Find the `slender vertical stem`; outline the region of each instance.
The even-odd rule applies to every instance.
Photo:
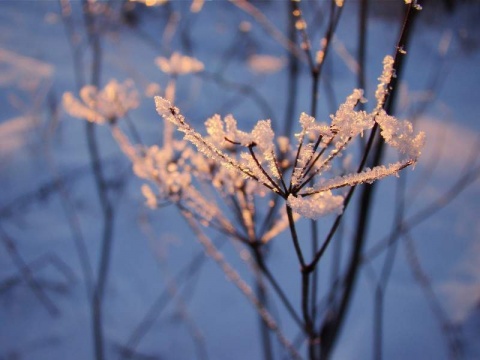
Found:
[[[94,339],[95,355],[97,360],[101,360],[105,359],[104,338],[103,309],[104,291],[107,283],[113,237],[113,208],[110,200],[108,196],[108,188],[100,161],[101,157],[96,138],[95,124],[86,121],[86,134],[89,153],[94,178],[103,217],[102,244],[97,279],[93,293],[92,302],[93,333]],[[92,54],[91,73],[91,84],[95,86],[99,85],[100,79],[102,56],[100,37],[95,21],[94,15],[90,12],[89,5],[85,0],[83,2],[84,18]]]
[[[387,289],[388,280],[392,271],[395,258],[397,251],[397,246],[398,242],[393,241],[397,229],[401,229],[404,222],[406,176],[402,176],[397,182],[395,198],[395,204],[396,204],[394,220],[390,236],[391,240],[382,268],[379,280],[376,286],[375,299],[374,324],[374,352],[376,360],[382,360],[383,336],[383,325],[384,303],[384,299]]]
[[[62,208],[69,226],[73,240],[74,245],[77,253],[86,287],[86,293],[88,301],[91,301],[94,284],[94,273],[90,258],[81,226],[79,217],[75,210],[74,204],[70,198],[65,179],[60,175],[58,170],[52,153],[52,149],[45,143],[45,153],[49,167],[55,178],[54,182],[60,198]],[[58,117],[57,103],[52,92],[49,96],[50,104],[49,108],[52,119]],[[81,68],[74,67],[76,68],[75,73],[77,73]]]
[[[375,186],[371,185],[363,187],[360,197],[356,227],[356,231],[348,267],[343,281],[344,287],[334,319],[324,325],[325,332],[324,337],[325,341],[322,348],[323,354],[328,358],[340,333],[352,296],[358,273],[359,266],[361,265],[362,252],[366,239],[366,235],[369,223],[373,194]],[[415,10],[413,3],[408,6],[403,22],[398,42],[395,51],[394,66],[397,76],[392,79],[389,85],[391,91],[386,94],[386,101],[383,101],[384,107],[387,113],[392,113],[396,90],[396,84],[401,75],[403,67],[403,55],[399,50],[404,48],[408,41],[412,28]],[[372,162],[373,166],[377,165],[380,161],[383,151],[383,142],[379,141],[375,147]],[[352,188],[347,197],[349,200],[355,188]],[[376,123],[371,133],[376,132],[377,125]],[[363,159],[368,153],[367,149]]]
[[[312,287],[311,292],[310,304],[311,312],[311,317],[310,324],[312,333],[314,330],[314,326],[316,315],[317,290],[318,274],[318,267],[314,267],[312,271],[312,275],[311,284]],[[316,118],[317,114],[317,103],[320,74],[318,70],[314,68],[311,74],[312,78],[312,85],[311,106],[310,111],[312,117]],[[316,220],[310,220],[312,252],[312,256],[314,256],[318,250],[318,226]],[[310,344],[310,347],[313,349],[314,344]]]
[[[300,246],[293,216],[292,210],[287,204],[286,206],[288,219],[292,238],[299,262],[301,266],[301,276],[302,280],[301,289],[301,303],[304,326],[304,331],[308,338],[308,349],[309,359],[314,360],[315,358],[315,336],[313,324],[309,309],[310,289],[310,277],[312,270],[312,268],[306,266],[303,254]]]
[[[359,14],[359,22],[358,43],[357,54],[358,70],[357,85],[359,89],[366,90],[366,83],[365,79],[366,67],[367,40],[368,10],[368,0],[361,0]],[[364,103],[360,102],[357,106],[361,109],[365,108],[364,107]]]
[[[254,246],[253,250],[256,261],[260,269],[267,279],[292,317],[299,327],[303,328],[303,324],[302,320],[298,314],[283,290],[269,269],[266,265],[264,260],[259,250],[258,246]]]
[[[270,334],[270,330],[261,317],[259,315],[260,329],[263,349],[264,359],[267,360],[274,360],[273,354],[272,343]],[[255,271],[256,283],[256,291],[258,299],[263,306],[268,309],[268,300],[266,291],[265,286],[263,282],[262,275],[260,268],[257,266]]]
[[[276,336],[278,340],[289,353],[292,358],[297,359],[301,358],[297,351],[283,333],[276,321],[254,293],[250,286],[241,278],[239,274],[225,259],[222,253],[217,249],[209,238],[201,230],[196,222],[189,214],[182,210],[185,219],[197,238],[204,248],[207,255],[211,257],[223,271],[230,281],[237,287],[256,309],[264,322]]]
[[[292,210],[288,204],[287,203],[286,208],[289,223],[289,227],[291,232],[292,239],[297,256],[302,269],[305,268],[306,264],[304,258],[299,242],[298,236],[296,231],[295,222]]]
[[[22,277],[28,285],[34,294],[46,309],[51,316],[57,316],[60,314],[60,310],[55,304],[47,295],[40,285],[36,280],[30,267],[20,254],[13,240],[5,231],[0,224],[0,238],[3,243],[6,250],[12,260],[13,263]]]
[[[375,290],[374,297],[374,317],[373,352],[373,356],[374,360],[381,360],[383,351],[382,347],[383,343],[383,326],[382,315],[383,311],[384,299],[384,294],[382,289],[379,285]]]
[[[308,352],[310,360],[315,360],[315,336],[312,318],[310,314],[309,308],[310,290],[310,277],[311,273],[308,269],[304,268],[302,270],[302,312],[304,320],[305,325],[304,330],[308,338]]]
[[[310,305],[313,323],[315,323],[316,315],[317,302],[318,280],[318,267],[314,267],[312,271],[312,276],[311,303]],[[312,249],[312,255],[314,255],[318,249],[318,229],[317,222],[311,219],[310,225],[311,223]]]
[[[83,268],[85,280],[87,284],[87,291],[90,303],[90,309],[92,321],[92,332],[95,358],[98,360],[104,359],[102,313],[101,305],[103,296],[103,290],[106,281],[111,243],[113,216],[113,210],[109,204],[106,194],[106,185],[103,179],[99,153],[95,137],[95,129],[92,123],[87,122],[86,128],[86,134],[91,165],[104,216],[103,241],[103,245],[98,278],[95,283],[94,275],[89,271],[89,262],[86,253],[82,247],[79,254]],[[75,31],[71,15],[71,6],[69,0],[59,0],[66,30],[69,37],[69,41],[73,55],[76,83],[78,90],[86,83],[83,74],[83,70],[82,54],[79,47],[74,44]],[[85,25],[90,43],[92,54],[91,76],[93,85],[98,85],[100,76],[101,50],[98,34],[95,34],[94,21],[93,17],[89,12],[87,1],[82,0],[83,13]],[[91,281],[92,285],[88,285]]]
[[[284,125],[284,136],[289,136],[292,132],[294,113],[297,96],[299,64],[299,60],[295,53],[288,51],[288,68],[287,91],[287,96]],[[297,44],[297,31],[295,27],[295,20],[291,13],[295,10],[295,5],[290,0],[287,4],[288,10],[287,12],[288,16],[288,33],[289,41],[293,44]]]

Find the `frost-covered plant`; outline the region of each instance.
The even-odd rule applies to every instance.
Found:
[[[267,306],[226,262],[223,256],[199,228],[200,223],[245,244],[253,258],[251,264],[265,276],[309,341],[310,358],[315,358],[315,346],[320,343],[323,329],[315,328],[315,323],[321,317],[316,314],[316,295],[310,287],[315,281],[317,265],[335,230],[335,225],[322,246],[317,246],[317,235],[312,235],[312,262],[306,261],[295,228],[295,222],[301,217],[317,220],[325,215],[342,213],[356,185],[375,181],[398,173],[418,160],[425,140],[425,133],[414,133],[411,122],[398,120],[384,110],[394,72],[395,60],[388,55],[384,60],[383,69],[375,95],[376,102],[369,113],[357,105],[366,102],[361,89],[355,89],[326,123],[306,113],[299,116],[299,130],[292,142],[288,137],[276,137],[270,120],[259,120],[251,131],[239,130],[237,121],[232,115],[222,116],[217,114],[205,120],[205,133],[198,132],[175,105],[176,81],[179,76],[204,71],[204,65],[200,60],[174,52],[170,57],[157,57],[154,62],[169,79],[161,97],[155,97],[156,110],[165,120],[163,144],[149,146],[131,143],[116,121],[138,105],[137,94],[129,82],[122,84],[112,81],[102,90],[89,86],[82,88],[79,101],[70,93],[64,94],[64,105],[70,115],[100,124],[109,124],[117,143],[132,162],[134,174],[146,182],[141,188],[147,206],[153,209],[172,203],[176,206],[206,250],[255,307],[268,328],[276,332],[280,340],[296,359],[295,351],[281,333]],[[298,258],[302,277],[302,316],[299,316],[266,266],[262,247],[289,226]],[[399,153],[399,159],[396,163],[364,168],[363,160],[356,173],[335,165],[355,140],[368,132],[373,140],[377,127],[384,142]],[[326,52],[328,40],[317,55],[317,65],[310,59],[312,74],[318,74]],[[292,14],[298,18],[297,29],[304,32],[306,24],[297,8]],[[175,128],[184,134],[183,139],[177,139],[174,135]],[[281,200],[286,204],[286,211],[277,206]],[[342,7],[343,1],[336,1],[336,6]],[[302,47],[309,43],[305,35]],[[327,317],[323,325],[329,325]],[[344,188],[350,188],[348,195]]]
[[[139,105],[138,93],[134,86],[134,83],[130,80],[120,83],[115,80],[111,80],[100,92],[95,86],[88,85],[83,87],[80,92],[80,101],[71,92],[66,92],[63,96],[63,103],[64,107],[69,114],[74,117],[85,119],[90,122],[101,124],[108,122],[112,123],[126,115],[129,110],[134,109]]]
[[[256,198],[265,196],[269,191],[279,195],[298,216],[317,219],[329,213],[342,213],[345,194],[335,190],[374,181],[397,173],[404,168],[415,163],[420,155],[425,137],[424,133],[415,134],[409,121],[400,121],[384,112],[383,105],[387,86],[393,75],[393,59],[387,55],[384,61],[384,69],[376,93],[377,104],[371,113],[356,109],[358,103],[366,101],[361,90],[356,89],[331,117],[331,123],[320,122],[303,112],[299,119],[301,130],[295,135],[297,142],[295,147],[291,145],[288,138],[275,136],[270,120],[259,120],[250,133],[239,129],[233,115],[224,116],[214,115],[205,122],[206,135],[202,135],[191,126],[177,108],[167,99],[160,97],[155,98],[157,112],[169,123],[174,125],[185,135],[183,140],[175,140],[170,132],[165,138],[163,146],[144,147],[140,144],[132,145],[125,134],[116,126],[112,126],[113,134],[123,151],[132,161],[135,175],[155,185],[153,189],[147,184],[142,185],[142,192],[149,207],[154,208],[162,204],[174,203],[203,223],[246,242],[258,241],[267,242],[288,226],[287,217],[282,215],[267,229],[258,235],[254,222],[258,212]],[[114,121],[138,104],[137,94],[128,81],[122,84],[112,81],[100,92],[95,87],[85,86],[80,93],[83,104],[68,92],[64,96],[64,106],[70,115],[83,118],[101,124],[107,122],[114,125]],[[376,122],[380,128],[384,141],[401,154],[403,158],[394,164],[366,169],[359,173],[330,176],[334,160],[342,155],[354,139],[373,127]],[[213,186],[218,196],[206,196],[203,189],[207,184]],[[222,210],[226,205],[234,216],[227,217]],[[235,225],[235,218],[245,231],[239,231]]]
[[[180,53],[174,52],[169,58],[161,57],[156,57],[155,62],[162,72],[172,75],[182,75],[190,73],[200,72],[205,68],[202,62],[194,58],[187,56],[181,55]]]
[[[140,178],[148,181],[154,188],[147,184],[142,185],[142,192],[149,207],[154,208],[167,204],[175,204],[183,211],[188,213],[205,225],[212,227],[237,239],[246,242],[253,242],[258,240],[265,243],[286,227],[284,219],[278,219],[272,229],[264,233],[259,240],[255,229],[254,218],[257,211],[255,197],[265,197],[266,190],[260,183],[249,178],[239,176],[235,167],[225,166],[197,151],[185,140],[177,140],[171,139],[161,147],[156,145],[148,147],[131,144],[128,139],[118,127],[112,127],[112,133],[125,154],[129,157],[133,164],[133,171]],[[222,141],[224,146],[217,144],[232,161],[242,161],[235,145],[227,141]],[[205,186],[213,186],[219,196],[205,196]],[[231,208],[230,219],[223,211],[225,206]],[[207,123],[221,121],[219,116],[213,116]],[[236,226],[239,222],[246,231],[241,231]],[[209,141],[215,142],[213,134]],[[232,117],[227,118],[234,121]]]
[[[319,122],[304,112],[300,117],[301,130],[296,136],[298,146],[287,154],[281,153],[275,143],[275,137],[270,120],[259,120],[251,132],[238,131],[236,120],[230,115],[223,119],[217,114],[205,122],[207,136],[203,136],[188,123],[178,109],[169,101],[161,97],[155,98],[157,112],[167,121],[174,124],[184,135],[184,140],[193,144],[200,153],[228,171],[229,180],[223,179],[222,183],[228,184],[237,177],[252,181],[277,194],[286,199],[289,207],[301,216],[315,219],[333,212],[338,213],[342,211],[343,203],[343,194],[334,194],[332,190],[348,186],[354,186],[365,182],[369,183],[387,176],[394,175],[404,168],[415,163],[420,155],[425,137],[424,133],[415,134],[410,123],[406,121],[400,121],[389,115],[382,109],[387,85],[393,75],[393,58],[387,56],[384,61],[384,68],[376,94],[377,105],[371,113],[355,109],[358,103],[365,101],[362,90],[356,89],[331,117],[331,124]],[[334,177],[329,179],[325,176],[331,168],[333,160],[341,155],[354,139],[373,127],[376,122],[379,126],[384,141],[403,155],[403,159],[387,166],[379,166],[357,173]],[[169,182],[166,178],[161,182]],[[258,189],[258,185],[251,188]],[[290,166],[294,169],[289,172]]]

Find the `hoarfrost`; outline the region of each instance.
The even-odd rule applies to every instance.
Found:
[[[344,197],[337,195],[333,195],[329,190],[324,192],[321,192],[309,197],[294,196],[293,194],[290,194],[287,199],[288,206],[295,212],[300,215],[314,220],[331,213],[341,213],[343,209],[343,205]]]

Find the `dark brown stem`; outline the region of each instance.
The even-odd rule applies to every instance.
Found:
[[[286,208],[288,218],[291,235],[295,250],[300,264],[302,269],[306,267],[306,265],[302,251],[299,242],[298,236],[296,231],[295,222],[292,210],[288,204],[287,203]]]
[[[328,357],[332,350],[341,330],[352,296],[358,273],[358,269],[361,263],[361,255],[364,245],[369,222],[374,186],[365,186],[361,194],[360,198],[356,229],[353,248],[350,256],[349,265],[343,281],[344,285],[344,289],[337,309],[332,319],[323,325],[325,341],[322,348],[323,355]],[[403,67],[403,54],[400,53],[400,49],[404,49],[408,40],[413,24],[415,8],[413,4],[410,4],[406,11],[398,43],[395,50],[394,67],[396,71],[396,77],[393,77],[387,88],[392,90],[386,92],[383,103],[387,113],[392,113],[395,95],[397,81],[401,75],[401,71]],[[380,161],[382,154],[383,146],[383,142],[379,141],[375,149],[373,160],[373,166],[377,165]],[[371,133],[374,134],[377,126],[376,123]],[[349,193],[350,197],[355,188],[352,188]]]
[[[393,266],[397,250],[397,246],[390,246],[383,263],[381,274],[376,286],[375,297],[373,346],[374,356],[376,360],[382,360],[383,338],[383,326],[384,300],[387,289],[387,286]],[[393,238],[395,229],[402,223],[404,218],[406,176],[401,176],[397,183],[395,201],[396,206],[393,226],[391,236]]]
[[[291,136],[295,109],[298,91],[299,58],[292,52],[288,50],[288,69],[286,106],[285,113],[285,118],[284,122],[285,126],[283,136]],[[295,18],[291,14],[295,8],[295,4],[291,1],[287,3],[288,9],[287,13],[288,21],[288,31],[289,41],[293,44],[297,44],[297,31],[295,27]]]
[[[254,246],[255,242],[252,246],[254,256],[256,260],[257,264],[262,272],[265,276],[277,294],[291,316],[300,328],[303,328],[303,322],[283,290],[269,269],[266,265],[262,255],[258,246]]]
[[[101,158],[96,137],[95,124],[86,121],[86,134],[89,154],[96,188],[103,216],[102,244],[97,279],[93,292],[92,303],[93,330],[94,336],[95,355],[97,360],[103,360],[105,356],[104,342],[103,309],[104,291],[107,283],[113,238],[114,213],[112,204],[108,196],[108,187],[101,164]],[[95,21],[95,16],[91,13],[88,2],[84,0],[83,5],[84,16],[87,33],[92,54],[91,73],[91,84],[98,87],[100,83],[100,78],[102,55],[98,25]]]
[[[261,341],[263,348],[264,360],[274,360],[273,356],[272,341],[270,334],[270,330],[261,317],[259,315],[259,322],[261,337]],[[265,308],[269,309],[268,303],[268,299],[266,290],[263,281],[261,269],[257,266],[255,274],[255,284],[257,296],[260,302]]]
[[[265,170],[260,163],[257,158],[254,151],[253,150],[254,144],[252,144],[248,146],[249,151],[254,161],[259,169],[262,173],[268,180],[269,181],[271,186],[276,190],[273,190],[282,196],[282,197],[286,197],[285,193],[282,190],[278,185],[270,176]],[[268,184],[263,184],[266,185]]]
[[[31,268],[27,264],[19,252],[13,239],[4,230],[0,225],[0,236],[6,250],[15,266],[41,304],[43,305],[51,316],[57,316],[61,313],[58,308],[47,295],[42,288],[33,275]]]

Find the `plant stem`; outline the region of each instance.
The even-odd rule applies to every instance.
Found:
[[[362,258],[361,254],[366,240],[366,236],[372,205],[373,192],[376,186],[364,186],[360,198],[354,243],[345,277],[343,281],[344,285],[344,289],[336,311],[333,318],[323,325],[324,335],[324,341],[322,349],[324,356],[329,356],[340,333],[352,296]],[[385,110],[390,114],[392,111],[397,87],[396,85],[401,73],[403,62],[403,56],[399,50],[404,48],[409,38],[413,23],[415,10],[411,3],[406,11],[398,42],[395,50],[394,67],[396,71],[396,77],[393,77],[388,87],[391,90],[385,94],[386,98],[383,102]],[[383,142],[379,141],[375,148],[372,164],[375,166],[380,162],[383,150]],[[371,146],[371,142],[378,126],[377,122],[373,128],[362,161],[366,159]],[[355,188],[356,187],[352,187],[347,196],[345,207],[347,206]],[[337,220],[333,226],[338,226]]]
[[[270,335],[270,330],[263,320],[261,316],[259,316],[260,328],[264,357],[265,360],[273,360],[273,356],[272,343]],[[255,273],[256,277],[256,291],[259,302],[266,308],[268,309],[268,300],[266,291],[265,286],[263,283],[262,274],[260,268],[257,266]]]
[[[303,322],[291,303],[283,290],[280,286],[278,282],[273,275],[266,265],[262,255],[261,256],[260,250],[257,245],[257,247],[253,247],[253,252],[257,263],[262,272],[266,277],[270,284],[273,288],[286,308],[294,320],[300,328],[303,328]]]
[[[110,200],[108,196],[108,188],[100,161],[101,157],[96,138],[95,124],[86,121],[86,134],[89,154],[96,188],[102,212],[103,219],[102,244],[97,279],[93,293],[92,300],[92,313],[95,356],[97,360],[105,360],[103,314],[103,307],[104,291],[107,283],[113,237],[113,208]],[[92,54],[91,73],[91,85],[98,86],[100,82],[100,78],[102,55],[100,39],[94,16],[90,11],[88,2],[84,0],[83,3],[84,18]]]
[[[287,203],[286,208],[289,223],[289,227],[291,232],[292,239],[297,256],[302,269],[306,267],[306,265],[302,251],[299,242],[297,232],[296,233],[295,221],[293,217],[293,213],[292,210],[288,204]]]

